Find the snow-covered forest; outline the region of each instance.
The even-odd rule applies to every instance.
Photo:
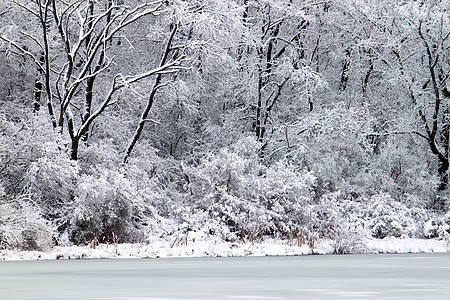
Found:
[[[0,0],[0,249],[47,249],[56,245],[85,245],[95,243],[141,243],[155,237],[181,243],[192,233],[203,240],[220,239],[226,242],[261,242],[268,238],[311,246],[323,239],[332,240],[336,253],[360,252],[364,238],[446,238],[450,231],[449,195],[450,105],[450,1],[446,0],[216,0]]]

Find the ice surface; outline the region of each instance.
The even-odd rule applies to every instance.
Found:
[[[330,256],[264,257],[204,258],[80,260],[14,261],[0,261],[0,299],[250,299],[424,299],[449,299],[450,255],[443,253],[426,254],[380,255],[369,254],[361,255]]]

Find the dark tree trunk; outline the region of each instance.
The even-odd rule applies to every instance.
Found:
[[[42,82],[38,79],[35,80],[35,84],[34,99],[33,112],[36,113],[40,110],[40,105],[42,90],[43,86]]]
[[[446,188],[448,184],[448,174],[449,164],[448,159],[446,160],[440,160],[439,163],[438,171],[440,182],[438,189],[440,191],[444,191]]]
[[[162,77],[162,73],[155,76],[155,80],[153,84],[152,89],[148,98],[147,104],[141,116],[140,121],[136,130],[127,148],[124,158],[123,162],[126,163],[140,136],[144,128],[146,120],[147,120],[149,112],[153,105],[155,96],[160,84]],[[172,42],[178,27],[178,25],[174,24],[170,35],[166,45],[165,51],[160,62],[160,66],[163,66],[165,64],[172,49],[171,48]]]
[[[446,159],[439,166],[439,174],[441,179],[441,183],[438,189],[440,190],[444,190],[448,184],[448,174],[447,174],[449,167],[450,138],[450,105],[446,104],[445,108],[443,111],[442,118],[441,141],[443,148],[443,154]],[[442,69],[439,69],[438,74],[439,84],[444,87],[441,89],[441,93],[444,100],[448,100],[443,103],[445,103],[450,99],[450,95],[446,87],[446,78]]]
[[[34,101],[33,109],[34,113],[36,113],[40,110],[42,93],[44,87],[42,82],[39,78],[39,73],[40,75],[41,71],[38,67],[37,73],[38,71],[38,73],[35,80]],[[43,52],[42,51],[40,58],[40,62],[43,66],[45,62],[45,56]]]
[[[363,80],[362,89],[363,95],[366,95],[369,81],[371,74],[374,70],[374,64],[372,56],[373,56],[372,51],[370,50],[368,51],[369,61],[369,66],[368,70],[367,70]]]
[[[79,139],[78,138],[74,138],[73,140],[72,138],[71,149],[71,159],[73,160],[77,160],[78,158]]]
[[[262,127],[262,87],[263,83],[262,78],[262,74],[260,74],[258,80],[258,95],[257,106],[256,125],[256,134],[258,141],[262,142],[264,135],[264,130]]]
[[[349,49],[348,48],[345,52],[345,58],[342,67],[342,72],[340,81],[339,90],[341,92],[345,91],[345,90],[347,87],[349,76],[350,57],[350,53],[351,54]]]
[[[92,76],[93,72],[90,67],[87,74],[93,77],[89,77],[86,81],[85,99],[84,104],[83,113],[81,117],[82,119],[82,123],[85,123],[91,115],[91,111],[93,98],[93,89],[96,76]],[[94,0],[89,0],[88,16],[87,29],[91,30],[93,25],[94,11]],[[94,72],[98,71],[103,63],[104,53],[102,52],[100,56],[99,60]],[[86,132],[81,138],[82,141],[87,144],[88,139],[89,135],[89,128],[87,128]],[[88,49],[92,39],[92,35],[88,34],[85,41],[86,49]],[[111,16],[108,16],[107,21],[108,23]],[[107,9],[110,7],[108,6],[105,8]]]
[[[86,122],[89,117],[90,117],[91,113],[92,102],[93,96],[93,88],[95,77],[91,77],[87,79],[86,85],[85,98],[84,109],[82,117],[82,123]],[[88,138],[89,134],[89,130],[88,128],[86,132],[82,137],[82,141],[86,143],[87,143]]]

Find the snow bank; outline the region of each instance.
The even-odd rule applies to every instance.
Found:
[[[4,250],[0,251],[0,260],[31,260],[54,259],[96,259],[119,258],[156,258],[179,257],[222,257],[245,256],[275,256],[319,254],[333,254],[334,250],[332,241],[327,240],[318,242],[313,250],[308,245],[299,246],[288,245],[285,240],[266,240],[260,243],[232,243],[221,241],[203,241],[176,243],[174,241],[158,239],[148,243],[136,244],[99,244],[95,248],[88,246],[57,246],[46,252],[34,251]],[[370,239],[365,242],[368,253],[416,253],[447,252],[450,248],[448,241],[442,240],[426,240],[406,238],[386,238],[381,240]]]
[[[450,250],[450,246],[449,241],[445,240],[428,239],[396,238],[391,238],[390,237],[380,240],[373,239],[367,241],[367,247],[371,252],[376,253],[422,253],[443,252],[447,252]]]

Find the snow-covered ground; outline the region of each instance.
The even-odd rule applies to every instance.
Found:
[[[217,240],[213,241],[184,241],[179,243],[168,240],[156,239],[150,242],[135,244],[102,244],[94,246],[57,246],[45,251],[0,250],[0,260],[29,260],[52,259],[94,259],[117,258],[142,258],[177,257],[220,257],[243,256],[276,256],[320,254],[334,254],[333,242],[328,240],[318,241],[313,250],[307,245],[300,246],[296,245],[290,245],[286,240],[267,240],[263,242],[245,243],[230,243]],[[448,252],[450,248],[450,243],[445,240],[400,238],[386,238],[382,240],[369,239],[364,242],[366,253],[417,253]]]

